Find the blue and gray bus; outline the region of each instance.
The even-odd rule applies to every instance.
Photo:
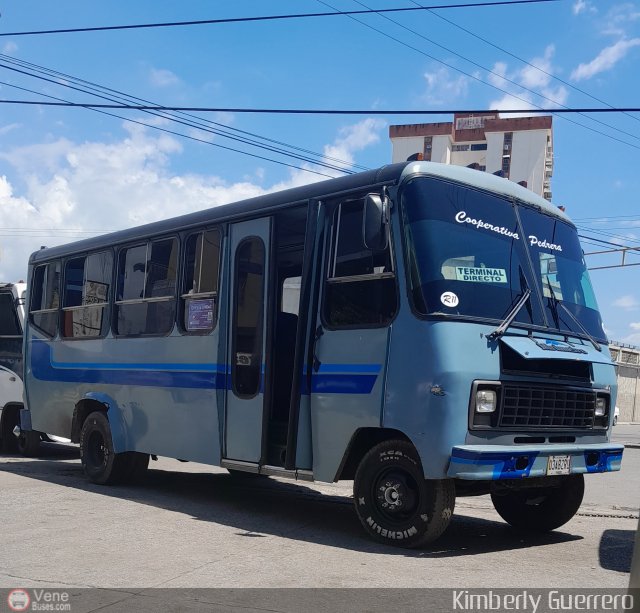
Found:
[[[226,467],[232,475],[265,475],[322,481],[353,480],[354,508],[365,530],[378,541],[412,547],[435,540],[449,525],[456,496],[490,494],[497,512],[517,529],[548,531],[565,524],[577,511],[583,498],[585,474],[620,470],[623,447],[609,442],[617,380],[575,227],[561,210],[514,182],[475,170],[425,162],[409,162],[259,197],[34,253],[29,260],[29,309],[25,340],[25,401],[20,427],[65,437],[79,443],[83,470],[94,483],[106,484],[140,477],[152,456],[162,456]]]

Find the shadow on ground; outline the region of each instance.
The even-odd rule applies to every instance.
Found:
[[[41,458],[29,460],[17,457],[0,458],[0,470],[28,478],[40,480],[83,491],[126,500],[191,516],[194,520],[216,523],[236,528],[240,536],[255,540],[268,535],[365,552],[391,554],[413,557],[450,558],[495,552],[546,546],[578,540],[583,537],[560,531],[539,535],[518,533],[503,522],[465,515],[476,511],[466,508],[459,514],[455,515],[447,532],[435,543],[420,550],[406,550],[375,543],[367,537],[360,525],[349,497],[324,494],[299,482],[286,482],[264,477],[237,477],[224,473],[188,472],[153,470],[153,462],[142,483],[125,486],[100,486],[89,483],[84,477],[75,446],[45,445]],[[616,553],[609,551],[613,544],[605,546],[607,561]]]

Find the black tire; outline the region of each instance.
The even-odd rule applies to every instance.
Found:
[[[94,483],[103,485],[121,483],[130,474],[131,464],[131,453],[115,453],[109,424],[106,414],[101,411],[96,411],[89,414],[82,426],[80,436],[80,457],[85,474]]]
[[[19,413],[15,408],[10,407],[8,408],[4,408],[1,414],[2,422],[1,421],[0,444],[0,450],[6,454],[15,454],[19,453],[18,446],[18,440],[13,433],[14,426],[18,425]]]
[[[17,445],[17,452],[26,457],[35,457],[39,454],[42,437],[41,433],[36,431],[22,431],[19,437],[15,437]]]
[[[453,514],[455,502],[455,488],[452,480],[425,480],[416,450],[409,442],[401,440],[390,440],[377,445],[364,456],[357,469],[354,484],[354,501],[356,512],[366,532],[379,542],[402,547],[419,547],[435,540],[446,530]]]
[[[555,529],[567,523],[577,512],[582,502],[584,491],[584,478],[582,474],[563,477],[559,485],[551,487],[536,487],[511,489],[503,488],[494,490],[491,495],[492,501],[496,510],[505,521],[518,530],[533,532],[547,532]]]
[[[613,422],[613,426],[616,426],[617,425],[618,417],[619,416],[614,416]]]

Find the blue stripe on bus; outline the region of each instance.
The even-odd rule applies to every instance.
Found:
[[[31,344],[31,363],[33,376],[38,380],[73,383],[96,383],[118,385],[131,385],[157,387],[204,389],[227,389],[228,368],[226,364],[141,363],[61,362],[53,359],[51,345],[42,341],[34,340]],[[323,364],[312,377],[311,389],[312,393],[367,394],[371,393],[381,369],[380,364]],[[308,396],[309,392],[305,377],[302,393]],[[261,393],[263,380],[261,376]]]

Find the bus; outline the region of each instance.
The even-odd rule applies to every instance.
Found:
[[[21,433],[16,436],[14,430],[19,423],[19,414],[23,407],[23,330],[25,311],[26,283],[20,281],[16,283],[5,282],[0,284],[0,450],[9,453],[20,453],[24,455],[34,455],[37,451],[40,435],[30,432]]]
[[[65,437],[80,445],[81,464],[89,480],[102,485],[140,478],[155,455],[225,467],[234,476],[265,475],[311,481],[353,480],[353,503],[364,530],[377,541],[413,548],[437,539],[449,525],[457,496],[489,494],[499,515],[518,530],[550,531],[568,522],[582,503],[585,474],[620,470],[623,447],[610,442],[617,378],[575,227],[561,210],[514,182],[477,170],[427,162],[408,162],[271,194],[33,253],[29,262],[29,305],[25,341],[25,404],[19,427]]]

